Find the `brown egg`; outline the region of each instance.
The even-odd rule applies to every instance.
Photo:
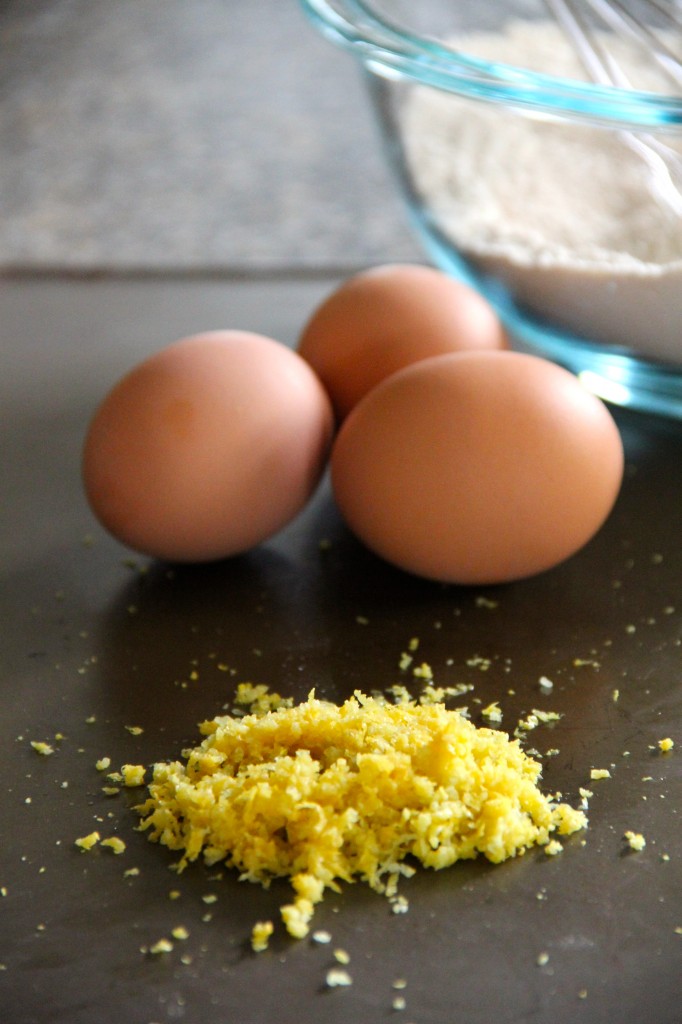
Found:
[[[185,339],[153,355],[132,370],[111,390],[95,414],[85,440],[82,471],[87,497],[96,516],[110,532],[128,546],[153,556],[176,561],[206,561],[242,552],[270,536],[292,519],[311,496],[323,471],[333,430],[333,414],[329,398],[309,365],[294,352],[270,338],[239,331],[213,331]]]
[[[606,406],[583,387],[571,373],[543,359],[511,351],[464,353],[435,357],[413,365],[388,378],[359,403],[341,426],[331,456],[332,485],[338,506],[349,527],[376,553],[407,571],[436,580],[466,584],[492,584],[530,576],[554,566],[581,548],[603,524],[618,494],[623,472],[623,451],[618,429]]]
[[[412,363],[431,356],[463,350],[499,349],[506,347],[505,333],[493,308],[473,289],[438,270],[421,265],[388,265],[360,273],[347,280],[320,305],[304,328],[297,350],[313,367],[329,391],[338,419],[343,419],[361,398],[387,376]]]

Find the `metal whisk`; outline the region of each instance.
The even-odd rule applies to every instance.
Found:
[[[682,62],[642,20],[635,15],[618,0],[544,0],[547,6],[573,46],[587,73],[594,83],[628,89],[634,88],[626,73],[611,51],[602,44],[602,34],[596,32],[586,15],[590,12],[598,16],[602,24],[635,43],[657,64],[676,93],[682,85]],[[625,144],[639,155],[649,168],[652,190],[676,217],[682,217],[682,154],[649,132],[622,131],[621,135]],[[680,29],[680,24],[674,11],[662,0],[648,0],[650,7],[662,17],[664,24]]]

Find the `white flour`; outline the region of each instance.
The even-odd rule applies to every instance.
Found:
[[[421,87],[414,89],[402,115],[406,153],[416,189],[421,194],[442,231],[474,266],[492,273],[509,285],[517,299],[538,314],[593,341],[632,348],[649,357],[682,362],[682,225],[652,196],[643,159],[627,148],[614,130],[528,117],[505,108]],[[513,23],[502,35],[480,34],[457,40],[458,50],[570,78],[586,78],[579,62],[557,25],[542,23]],[[659,73],[625,46],[621,58],[642,88],[665,89]]]

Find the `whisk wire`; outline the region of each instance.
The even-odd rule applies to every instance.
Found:
[[[647,54],[651,56],[676,86],[682,84],[682,63],[673,51],[641,19],[636,17],[620,0],[586,0],[593,11],[617,32],[621,32],[633,42],[643,48]],[[649,5],[662,16],[670,27],[681,28],[680,21],[674,11],[655,0],[648,0]]]
[[[632,85],[627,75],[612,53],[601,43],[585,15],[588,8],[579,6],[577,0],[545,0],[546,5],[573,46],[588,75],[597,84],[631,89]],[[649,169],[649,176],[653,191],[677,218],[682,217],[682,154],[651,134],[621,131],[621,137],[631,150],[637,153]],[[613,29],[627,35],[650,53],[676,86],[682,83],[682,64],[664,44],[617,0],[587,0],[588,7]],[[663,11],[668,18],[677,19],[656,0],[648,0]]]

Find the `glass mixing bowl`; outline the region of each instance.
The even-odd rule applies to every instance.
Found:
[[[640,46],[640,30],[630,18],[613,21],[611,0],[592,0],[605,8],[608,22],[586,24],[591,39],[617,64],[618,84],[604,78],[604,64],[587,66],[562,11],[551,10],[555,0],[302,0],[304,9],[325,36],[355,54],[366,80],[389,160],[405,200],[410,219],[432,262],[474,286],[499,310],[514,344],[546,356],[572,369],[596,393],[613,403],[682,418],[682,197],[674,184],[682,181],[682,88],[673,81],[678,67],[662,47],[679,42],[682,31],[644,0],[635,14],[647,32]],[[583,11],[591,0],[577,0]]]

